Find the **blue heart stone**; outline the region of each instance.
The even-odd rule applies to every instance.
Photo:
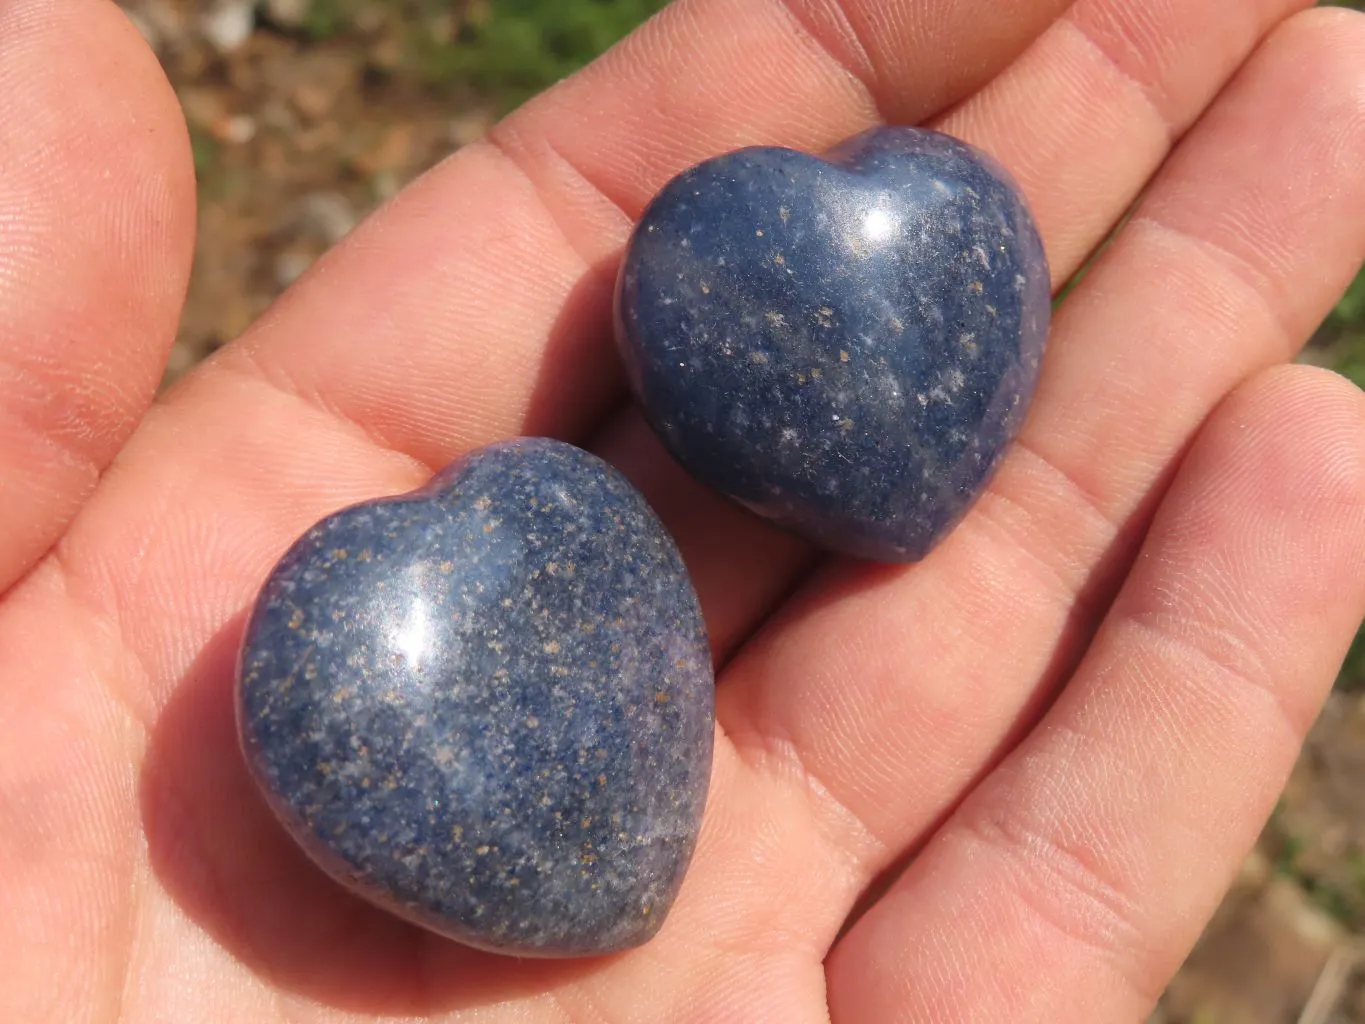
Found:
[[[1034,223],[1010,175],[982,153],[941,133],[889,127],[860,135],[821,158],[779,148],[746,149],[699,165],[671,182],[647,209],[629,244],[618,287],[617,336],[633,386],[651,424],[672,453],[693,475],[761,514],[829,549],[885,562],[918,560],[962,518],[1019,430],[1035,386],[1050,317],[1050,281],[1046,258]]]
[[[246,761],[277,815],[312,858],[343,884],[396,914],[471,946],[524,956],[571,956],[609,953],[641,943],[658,930],[677,892],[697,837],[711,766],[714,694],[711,660],[699,603],[675,545],[644,500],[622,476],[595,457],[558,441],[522,440],[476,451],[414,494],[357,505],[324,520],[299,540],[270,575],[249,618],[240,664],[237,714]]]

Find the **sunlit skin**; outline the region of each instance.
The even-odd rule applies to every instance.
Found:
[[[542,96],[403,193],[332,252],[241,339],[153,403],[190,267],[195,198],[186,128],[152,54],[108,0],[0,0],[0,972],[0,1020],[24,1024],[402,1021],[630,1022],[1136,1021],[1157,998],[1255,839],[1365,608],[1365,397],[1329,372],[1286,365],[1343,289],[1365,254],[1365,19],[1294,0],[1077,0],[1000,0],[985,17],[979,0],[684,0],[586,72]],[[311,866],[274,822],[245,775],[231,717],[232,668],[244,610],[272,562],[305,527],[344,503],[409,489],[472,446],[522,433],[550,434],[589,445],[626,469],[673,528],[695,575],[721,664],[715,772],[701,843],[677,905],[655,941],[614,959],[556,964],[507,961],[440,941],[350,898]],[[894,570],[826,560],[700,488],[667,463],[625,400],[608,326],[616,263],[634,216],[672,174],[740,144],[820,150],[882,119],[941,126],[990,152],[1018,177],[1039,220],[1057,285],[1067,280],[1142,194],[1125,226],[1059,312],[1030,421],[980,505],[925,562]]]

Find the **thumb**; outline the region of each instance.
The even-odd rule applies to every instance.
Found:
[[[173,337],[189,272],[194,234],[194,181],[186,131],[174,95],[147,47],[118,9],[106,0],[0,0],[0,594],[33,565],[59,538],[152,400]]]

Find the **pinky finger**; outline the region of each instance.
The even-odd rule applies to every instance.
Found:
[[[1279,368],[1244,385],[1212,416],[1178,475],[1130,577],[1072,683],[1038,728],[971,794],[890,892],[846,936],[829,959],[829,991],[834,1020],[1119,1022],[1141,1019],[1190,949],[1269,812],[1365,609],[1365,396],[1338,377],[1308,368]]]

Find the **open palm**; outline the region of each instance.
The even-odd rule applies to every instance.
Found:
[[[646,1021],[1135,1021],[1190,947],[1270,807],[1365,606],[1365,398],[1330,373],[1284,366],[1344,286],[1365,251],[1365,19],[1288,0],[1000,0],[682,0],[598,64],[539,99],[413,186],[348,238],[243,337],[148,409],[176,321],[192,248],[193,186],[183,123],[153,58],[107,0],[0,1],[0,954],[0,1018],[7,1022]],[[677,906],[656,940],[623,956],[590,962],[521,962],[468,951],[393,920],[339,890],[297,852],[251,787],[235,743],[230,686],[243,611],[273,561],[304,527],[344,503],[408,489],[474,445],[523,433],[556,435],[599,450],[635,478],[676,534],[697,580],[721,667],[716,768],[700,846]],[[816,151],[879,121],[936,123],[996,154],[1024,184],[1063,282],[1131,209],[1132,216],[1059,312],[1032,419],[989,491],[965,523],[921,565],[891,569],[826,559],[701,489],[669,462],[628,406],[610,340],[610,292],[626,232],[654,190],[687,164],[743,144],[783,144]]]

